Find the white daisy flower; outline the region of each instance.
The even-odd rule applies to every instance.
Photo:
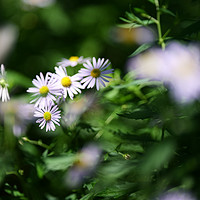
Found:
[[[105,87],[105,82],[109,82],[110,81],[106,79],[112,77],[106,75],[114,72],[112,71],[115,69],[112,69],[104,70],[111,64],[108,59],[104,62],[104,58],[100,59],[100,57],[97,62],[93,56],[93,63],[92,63],[89,61],[88,61],[82,65],[86,68],[83,68],[80,70],[78,75],[81,77],[86,77],[81,80],[81,83],[84,83],[83,86],[84,89],[87,85],[87,88],[93,88],[95,85],[96,83],[96,89],[99,90],[100,86],[101,85]]]
[[[50,104],[42,108],[37,107],[34,114],[34,117],[38,117],[39,118],[36,122],[36,123],[40,123],[39,127],[42,129],[46,126],[46,132],[49,131],[55,131],[56,127],[55,128],[55,124],[59,126],[60,126],[59,122],[61,117],[60,110],[58,110],[58,107],[59,106]]]
[[[83,58],[83,56],[80,57],[76,56],[72,56],[68,59],[63,58],[62,61],[57,63],[58,66],[67,67],[69,66],[74,67],[78,64],[82,64],[92,59],[90,58]]]
[[[64,98],[66,98],[68,94],[70,98],[73,99],[75,93],[76,94],[81,93],[82,85],[78,81],[81,79],[76,75],[72,76],[68,76],[67,73],[66,69],[60,66],[59,67],[55,67],[56,74],[54,75],[57,80],[58,87],[62,89],[63,94]]]
[[[58,88],[56,83],[57,81],[54,77],[52,73],[47,73],[45,78],[41,72],[39,77],[37,74],[36,79],[33,79],[32,83],[37,87],[32,87],[27,90],[27,92],[32,93],[34,94],[32,95],[37,97],[30,102],[31,103],[35,102],[35,107],[43,107],[50,104],[54,105],[54,101],[56,101],[55,95],[56,96],[62,95],[61,90]]]
[[[1,68],[0,79],[0,97],[2,100],[2,102],[5,102],[9,100],[10,99],[8,91],[8,83],[6,81],[6,77],[5,68],[3,64],[1,64]]]

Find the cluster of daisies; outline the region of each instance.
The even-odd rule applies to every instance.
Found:
[[[81,93],[81,90],[87,88],[93,88],[96,86],[97,91],[102,87],[106,87],[105,83],[108,82],[111,77],[107,75],[113,73],[113,69],[107,69],[110,64],[111,64],[108,59],[106,60],[103,58],[86,58],[73,56],[68,59],[64,59],[60,62],[56,63],[58,67],[55,67],[55,73],[48,72],[44,76],[42,72],[40,75],[36,75],[36,79],[33,79],[32,83],[36,87],[32,87],[27,90],[27,92],[31,93],[34,98],[31,102],[35,104],[35,108],[34,117],[38,118],[36,123],[39,123],[39,126],[42,130],[46,125],[46,131],[53,131],[56,129],[55,125],[59,125],[61,117],[61,112],[59,109],[59,104],[64,101],[68,98],[73,99],[75,95]],[[72,76],[68,76],[67,69],[69,67],[76,67],[79,63],[82,67],[77,73]]]

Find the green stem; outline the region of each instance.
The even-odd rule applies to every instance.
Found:
[[[162,36],[161,26],[160,21],[160,8],[159,1],[157,0],[155,0],[155,4],[157,13],[157,21],[156,25],[157,23],[158,35],[159,39],[159,43],[164,51],[165,48],[165,44]]]
[[[51,147],[43,143],[42,142],[41,140],[37,141],[31,140],[26,137],[23,137],[22,140],[30,143],[31,144],[37,145],[47,149],[49,149],[47,150],[51,149]]]
[[[161,140],[162,142],[164,138],[164,134],[165,130],[163,126],[162,131]]]

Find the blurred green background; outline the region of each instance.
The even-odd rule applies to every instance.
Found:
[[[123,15],[130,5],[131,1],[112,0],[110,1],[76,1],[58,0],[46,7],[41,8],[36,6],[30,6],[19,0],[0,0],[0,27],[9,24],[13,25],[16,33],[16,41],[14,47],[7,57],[3,60],[0,61],[5,64],[7,68],[15,70],[31,78],[40,72],[53,71],[55,64],[63,58],[68,58],[74,55],[88,57],[102,57],[109,58],[116,68],[122,68],[127,55],[131,53],[131,47],[127,45],[123,45],[115,42],[112,34],[112,30],[119,21],[119,17]]]
[[[119,19],[126,16],[126,11],[133,12],[136,7],[143,9],[155,17],[156,13],[154,5],[148,0],[107,0],[95,1],[87,0],[83,1],[55,0],[50,5],[42,7],[32,6],[19,0],[0,0],[0,63],[4,64],[6,68],[10,86],[10,94],[13,101],[17,97],[28,99],[26,95],[27,88],[31,86],[31,81],[40,72],[54,72],[54,66],[63,58],[69,58],[70,56],[103,57],[110,60],[115,71],[114,78],[108,87],[95,94],[80,95],[84,101],[74,102],[74,106],[68,104],[63,106],[64,113],[69,110],[70,106],[78,113],[75,123],[68,127],[62,121],[62,127],[57,127],[56,132],[46,133],[33,122],[25,132],[27,138],[15,137],[10,129],[14,120],[11,108],[5,115],[0,127],[0,195],[5,199],[42,199],[54,200],[58,199],[73,200],[101,199],[121,199],[146,200],[148,196],[152,198],[170,188],[182,188],[190,190],[199,196],[199,154],[199,129],[200,109],[199,102],[185,107],[180,107],[171,100],[163,86],[155,86],[142,80],[139,85],[126,72],[126,62],[129,56],[139,45],[129,36],[130,30],[121,33],[116,25],[124,23]],[[169,37],[182,41],[199,41],[200,37],[200,2],[196,0],[175,1],[171,0],[161,0],[160,4],[173,13],[162,13],[161,22],[163,33],[169,30]],[[94,177],[90,179],[77,190],[71,190],[62,184],[68,170],[74,163],[74,158],[79,150],[90,141],[93,141],[101,146],[103,153],[102,162]],[[155,45],[157,45],[157,35],[155,26],[151,26],[155,39]],[[89,100],[94,98],[90,105],[85,104]],[[82,108],[88,107],[90,108],[85,112]],[[29,0],[36,3],[38,0]]]

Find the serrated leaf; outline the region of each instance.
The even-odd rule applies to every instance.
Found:
[[[137,48],[129,57],[132,57],[137,55],[148,49],[153,46],[153,43],[146,43],[148,44],[144,44]]]
[[[142,109],[133,110],[135,111],[125,112],[118,114],[119,116],[124,117],[130,119],[146,119],[154,116],[156,113],[151,110],[147,108],[140,108]]]
[[[136,142],[134,141],[141,142],[154,142],[157,141],[153,139],[149,133],[148,134],[146,133],[139,135],[134,135],[127,133],[115,132],[114,134],[125,140],[129,141],[133,141]]]

